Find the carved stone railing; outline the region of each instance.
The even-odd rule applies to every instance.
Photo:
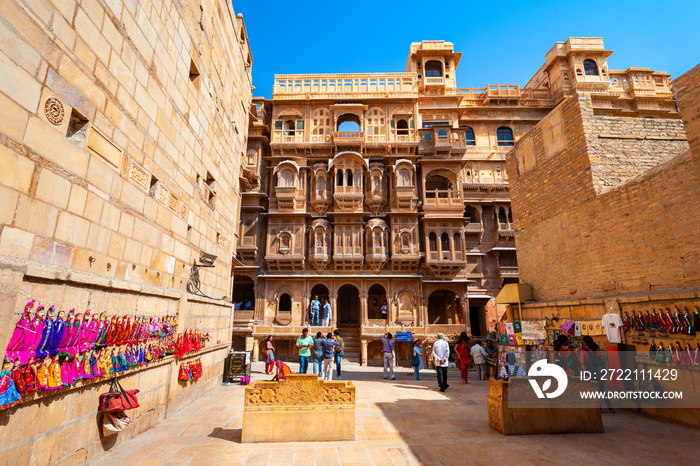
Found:
[[[288,374],[284,380],[267,382],[259,381],[245,388],[241,441],[245,443],[254,442],[269,442],[332,441],[355,440],[355,387],[352,382],[330,381],[323,381],[314,374]],[[321,426],[330,426],[333,428],[322,428]]]
[[[372,96],[379,93],[383,98],[386,94],[395,95],[417,95],[417,73],[343,73],[341,74],[314,74],[292,75],[275,75],[273,98],[293,98],[299,95],[305,95],[311,98],[322,98],[326,96],[351,94]]]

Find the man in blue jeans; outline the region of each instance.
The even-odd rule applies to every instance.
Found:
[[[321,305],[317,295],[315,295],[312,300],[310,304],[311,310],[311,319],[310,326],[319,326],[319,313]]]
[[[299,351],[300,369],[300,374],[306,374],[311,353],[311,349],[310,348],[314,346],[314,342],[313,338],[308,335],[308,329],[305,327],[302,331],[302,335],[297,339],[296,346]]]
[[[338,328],[332,333],[334,333],[336,340],[339,344],[339,348],[335,355],[335,362],[337,374],[336,379],[341,379],[341,362],[343,354],[344,347],[344,343],[342,337],[340,337]]]

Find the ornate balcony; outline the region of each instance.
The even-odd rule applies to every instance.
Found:
[[[320,215],[324,215],[327,210],[332,204],[332,200],[325,195],[325,194],[317,194],[311,198],[310,204],[315,211]]]
[[[295,186],[283,187],[275,187],[275,192],[279,211],[295,211],[297,189]]]
[[[360,131],[337,131],[332,134],[334,144],[338,147],[353,147],[357,148],[362,146],[364,141],[364,132]]]
[[[353,94],[359,97],[385,96],[398,97],[417,97],[417,73],[343,73],[341,74],[313,74],[291,75],[276,75],[273,90],[273,99],[292,99],[302,95],[312,99],[324,99],[341,95]]]
[[[499,222],[498,227],[498,236],[501,238],[510,238],[514,237],[514,232],[512,224],[504,223]]]
[[[518,277],[518,266],[500,266],[500,272],[502,277]]]
[[[317,272],[321,272],[324,271],[331,261],[331,255],[324,252],[317,252],[314,248],[309,255],[308,260]]]
[[[455,208],[464,209],[464,204],[460,191],[444,190],[426,190],[425,194],[424,205],[425,207],[442,208]]]
[[[445,84],[445,79],[442,77],[425,77],[424,80],[425,85],[436,85],[440,86]]]
[[[365,261],[368,265],[373,271],[375,273],[381,271],[388,261],[388,255],[382,252],[373,252],[365,256]]]
[[[443,251],[443,254],[447,257],[440,258],[437,251],[431,251],[426,254],[427,261],[425,265],[427,274],[435,278],[445,278],[443,279],[453,278],[466,267],[466,261],[461,258],[449,259],[449,251]]]
[[[333,197],[337,211],[348,212],[356,211],[362,208],[363,200],[362,188],[358,186],[336,186]]]
[[[414,211],[416,208],[418,199],[417,198],[416,191],[414,186],[397,186],[395,189],[396,195],[397,207],[402,210],[409,210]]]

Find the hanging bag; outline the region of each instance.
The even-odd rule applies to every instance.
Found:
[[[122,411],[111,413],[102,413],[102,419],[100,435],[104,437],[110,436],[119,432],[125,428],[131,423],[131,419]]]
[[[125,391],[119,383],[116,378],[114,378],[109,392],[100,395],[100,399],[99,410],[105,413],[113,413],[133,409],[139,407],[139,405],[136,394],[140,391],[137,389]]]

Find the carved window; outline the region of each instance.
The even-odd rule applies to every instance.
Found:
[[[437,236],[435,232],[431,232],[429,235],[429,243],[430,251],[435,252],[437,251]]]
[[[449,235],[446,233],[442,233],[441,238],[441,246],[443,257],[443,259],[449,259],[450,246],[449,243]]]
[[[410,233],[406,232],[402,232],[400,237],[401,243],[401,252],[405,254],[409,252],[410,252]]]
[[[446,140],[448,136],[447,133],[447,131],[443,129],[439,129],[438,132],[437,138],[440,140]]]
[[[454,242],[454,246],[456,257],[461,260],[462,246],[461,235],[458,233],[454,233],[453,238]]]
[[[425,69],[424,67],[426,77],[442,77],[442,62],[435,60],[430,60],[425,63]]]
[[[498,146],[513,146],[514,144],[513,138],[513,134],[512,130],[508,127],[502,126],[497,129],[497,136]]]
[[[408,123],[405,119],[401,119],[396,122],[396,129],[397,135],[407,135],[409,134],[408,127]]]
[[[412,186],[411,174],[409,170],[405,168],[403,168],[399,170],[397,182],[398,186]]]
[[[286,120],[284,123],[284,135],[287,136],[291,136],[295,135],[295,121],[293,120]]]
[[[373,183],[373,191],[377,192],[381,191],[381,181],[380,176],[374,176],[372,177]]]
[[[384,113],[381,109],[376,108],[369,110],[367,121],[367,135],[379,135],[385,133],[385,122]]]
[[[343,186],[343,173],[342,169],[339,169],[337,172],[337,180],[336,185],[339,186]]]
[[[323,195],[325,194],[326,186],[325,175],[319,175],[317,179],[317,184],[316,182],[317,187],[317,191],[319,195]]]
[[[312,134],[317,135],[321,135],[330,134],[331,130],[331,116],[329,111],[325,109],[319,109],[314,112],[313,117],[313,125]]]
[[[346,186],[351,187],[353,186],[353,175],[352,170],[348,169],[346,171]]]
[[[281,313],[291,313],[292,307],[292,303],[290,295],[286,293],[284,293],[279,299],[278,307],[278,311]]]
[[[292,237],[289,232],[282,232],[279,236],[279,243],[278,252],[282,253],[286,253],[290,252],[291,248]]]
[[[587,59],[583,61],[585,75],[597,76],[599,74],[597,65],[595,61],[591,59]]]
[[[278,178],[278,187],[293,187],[295,178],[294,173],[291,169],[284,169],[279,173]]]
[[[475,136],[474,130],[470,127],[467,127],[465,133],[466,146],[474,146],[476,145]]]

